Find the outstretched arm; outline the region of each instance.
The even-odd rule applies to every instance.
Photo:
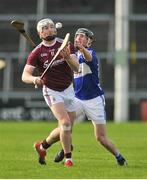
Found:
[[[82,53],[86,61],[90,62],[91,60],[92,62],[92,56],[88,50],[82,45],[78,43],[77,42],[76,46],[78,50]]]

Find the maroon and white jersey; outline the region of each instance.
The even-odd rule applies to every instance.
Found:
[[[73,78],[73,73],[71,69],[65,60],[59,54],[56,59],[51,66],[51,67],[46,73],[43,78],[43,81],[46,86],[51,89],[58,91],[62,91],[66,89],[71,83]],[[54,44],[53,44],[50,46],[45,45],[42,43],[40,43],[29,55],[26,64],[29,65],[36,67],[39,70],[40,74],[41,75],[44,71],[50,62],[52,60],[58,49],[61,45],[64,39],[56,38]],[[70,43],[70,48],[71,54],[74,54],[75,52],[73,44]]]

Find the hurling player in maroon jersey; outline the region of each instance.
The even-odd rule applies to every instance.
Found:
[[[46,73],[42,79],[40,77],[54,56],[64,40],[58,37],[57,36],[57,31],[54,22],[50,19],[41,19],[37,25],[37,29],[39,36],[42,41],[29,55],[26,62],[22,75],[22,81],[28,84],[34,84],[38,86],[42,86],[43,95],[46,102],[49,107],[58,121],[59,126],[52,131],[46,139],[41,142],[34,143],[35,148],[39,156],[39,164],[46,164],[45,158],[46,154],[46,150],[54,143],[60,140],[64,151],[65,157],[65,161],[64,165],[68,167],[73,165],[71,150],[71,139],[72,141],[71,133],[72,125],[75,117],[75,113],[76,107],[74,100],[74,92],[72,83],[73,77],[73,71],[78,72],[79,64],[77,58],[75,54],[74,47],[71,43],[61,51],[59,55],[53,63],[51,67]],[[35,67],[40,71],[40,76],[35,76],[34,73]]]

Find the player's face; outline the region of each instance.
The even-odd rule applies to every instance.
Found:
[[[56,33],[56,29],[54,25],[53,24],[49,24],[49,25],[43,27],[41,32],[39,32],[39,35],[41,39],[45,39],[46,37],[55,35]]]
[[[89,38],[84,34],[77,34],[75,37],[75,41],[74,39],[75,44],[80,44],[84,46],[85,47],[87,47],[88,41]]]

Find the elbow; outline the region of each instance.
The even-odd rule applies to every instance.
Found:
[[[22,82],[26,83],[25,77],[22,73],[21,81],[22,79]]]
[[[23,75],[21,78],[22,82],[25,82]]]
[[[92,57],[90,57],[86,60],[89,62],[93,61],[92,60]]]
[[[85,58],[87,62],[91,62],[92,60],[92,56],[89,56],[85,57]]]

